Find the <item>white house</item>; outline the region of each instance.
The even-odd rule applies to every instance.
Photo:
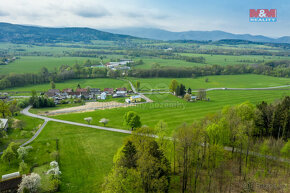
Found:
[[[8,119],[0,119],[0,130],[4,130],[3,129],[6,131],[8,127]]]
[[[106,94],[107,96],[106,92],[102,92],[100,96],[101,98],[101,100],[105,100],[106,98]]]

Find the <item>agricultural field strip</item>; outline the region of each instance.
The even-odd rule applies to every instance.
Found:
[[[115,132],[127,134],[132,134],[132,131],[119,129],[113,128],[104,127],[92,125],[85,124],[62,120],[51,118],[46,117],[34,114],[29,112],[29,109],[32,107],[30,106],[27,107],[21,111],[21,113],[27,116],[28,116],[45,120],[44,124],[42,126],[34,136],[29,140],[23,144],[21,145],[23,146],[28,144],[32,142],[40,133],[43,129],[47,123],[48,121],[52,121],[67,124],[74,125],[78,126],[85,127],[93,128],[103,130]],[[269,159],[282,162],[290,163],[290,160],[285,159],[283,158],[279,158],[272,156],[266,156],[267,159]],[[248,154],[260,157],[264,157],[264,156],[256,152],[249,151]],[[224,149],[227,151],[231,151],[234,149],[231,147],[226,147],[225,145]],[[168,140],[172,140],[172,138],[171,137],[167,137]],[[153,135],[152,136],[152,137],[156,138],[159,136]],[[236,148],[235,152],[239,152],[238,148],[237,150]],[[242,151],[242,153],[246,154],[246,151]]]

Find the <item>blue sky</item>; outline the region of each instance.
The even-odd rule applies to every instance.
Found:
[[[203,30],[221,30],[229,32],[242,34],[246,33],[255,34],[259,34],[274,37],[290,35],[290,0],[191,0],[108,0],[50,0],[0,0],[0,21],[14,23],[58,27],[69,26],[90,27],[98,29],[125,27],[134,27],[159,28],[174,31]],[[277,9],[278,17],[278,21],[274,23],[249,23],[249,8],[258,9]]]

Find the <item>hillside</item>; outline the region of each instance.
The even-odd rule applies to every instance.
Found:
[[[78,28],[74,27],[70,28],[59,28],[39,27],[31,26],[17,25],[6,23],[0,23],[0,42],[23,43],[47,43],[70,42],[84,42],[88,43],[92,40],[111,40],[116,41],[130,39],[134,38],[127,35],[122,35],[114,34],[93,29],[87,28]]]
[[[252,41],[259,42],[263,42],[284,43],[290,43],[290,37],[288,36],[281,37],[277,39],[264,36],[260,35],[242,34],[234,34],[222,31],[214,30],[216,31],[193,31],[177,32],[173,32],[160,29],[150,28],[119,28],[117,29],[109,29],[103,30],[113,33],[124,34],[142,38],[146,38],[160,40],[193,40],[204,41],[208,40],[217,41],[223,39],[236,39]]]

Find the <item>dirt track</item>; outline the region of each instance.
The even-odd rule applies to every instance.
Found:
[[[46,113],[42,114],[45,115],[52,115],[69,113],[76,112],[84,112],[93,111],[97,109],[108,109],[122,107],[133,106],[134,104],[120,103],[113,101],[109,102],[88,102],[84,105],[80,106],[67,108],[56,110],[50,111]]]

